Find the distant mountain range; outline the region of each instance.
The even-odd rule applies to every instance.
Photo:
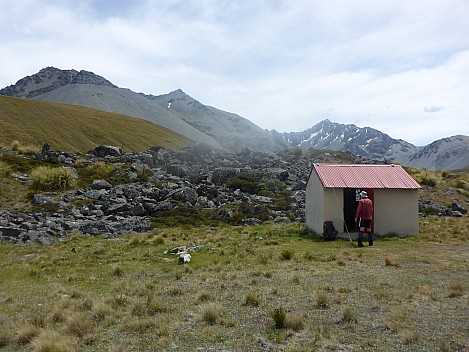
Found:
[[[417,147],[403,140],[395,139],[373,128],[360,128],[352,124],[346,125],[325,120],[302,132],[281,132],[264,130],[245,118],[201,103],[180,90],[157,96],[134,92],[128,89],[120,88],[104,78],[89,71],[63,70],[48,66],[33,75],[22,78],[15,84],[1,89],[0,94],[10,96],[53,102],[79,105],[109,112],[114,112],[147,120],[172,130],[198,143],[204,143],[214,148],[232,151],[240,151],[245,148],[268,152],[276,152],[291,147],[309,148],[348,151],[356,155],[377,160],[385,160],[419,168],[449,170],[465,168],[469,166],[469,137],[460,135],[441,139],[423,147]]]

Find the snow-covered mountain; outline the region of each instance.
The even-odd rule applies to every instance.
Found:
[[[347,125],[332,122],[326,119],[320,122],[309,129],[301,132],[296,132],[284,133],[272,132],[279,134],[289,145],[305,148],[326,149],[340,151],[348,151],[354,154],[374,159],[385,159],[400,162],[405,160],[410,156],[417,152],[418,148],[406,141],[394,139],[387,135],[375,129],[367,127],[360,128],[352,124]]]
[[[400,139],[394,139],[378,130],[368,127],[360,128],[352,124],[341,124],[332,122],[328,120],[323,120],[309,129],[301,132],[280,133],[275,131],[273,133],[290,145],[303,148],[326,149],[340,151],[347,151],[363,157],[390,162],[397,162],[409,166],[431,170],[448,170],[461,169],[469,166],[469,137],[460,135],[446,138],[436,141],[425,147],[419,147]]]

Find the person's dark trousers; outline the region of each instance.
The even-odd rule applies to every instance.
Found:
[[[359,231],[358,234],[358,247],[363,247],[363,242],[362,244],[363,239],[363,235],[362,231]]]
[[[370,231],[370,233],[368,233],[368,240],[369,246],[373,246],[373,235]]]

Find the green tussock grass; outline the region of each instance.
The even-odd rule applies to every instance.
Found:
[[[189,139],[148,121],[115,113],[110,113],[79,106],[0,96],[0,140],[4,147],[12,147],[19,152],[28,154],[39,150],[44,143],[49,143],[53,149],[85,153],[100,145],[114,145],[120,147],[125,151],[144,151],[156,146],[174,150],[193,144]]]
[[[431,234],[443,219],[428,218],[425,232],[415,237],[376,241],[373,248],[352,248],[348,241],[323,242],[302,234],[301,224],[266,224],[252,227],[228,226],[160,227],[157,233],[127,235],[114,240],[74,235],[52,246],[16,246],[6,242],[0,243],[0,283],[0,349],[4,351],[45,350],[50,351],[119,350],[160,350],[176,344],[180,350],[228,349],[233,351],[258,350],[269,344],[287,350],[346,349],[392,351],[395,346],[410,345],[417,349],[430,350],[438,343],[450,350],[462,350],[467,342],[467,264],[469,260],[467,219],[454,219],[446,225],[459,231],[457,236],[446,236],[441,243]],[[176,246],[203,245],[201,249],[191,253],[192,259],[188,264],[179,265],[176,256],[164,253]],[[285,260],[285,251],[294,253]],[[369,334],[370,330],[379,330],[379,334]]]

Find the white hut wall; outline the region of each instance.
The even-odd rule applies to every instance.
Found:
[[[374,229],[376,234],[384,235],[394,233],[402,236],[411,235],[417,235],[419,232],[418,207],[418,190],[408,189],[375,189],[374,200]]]
[[[324,200],[324,190],[323,186],[316,173],[312,172],[308,181],[306,189],[305,214],[306,226],[310,229],[314,231],[318,234],[322,234],[323,229],[324,207],[323,208]]]

